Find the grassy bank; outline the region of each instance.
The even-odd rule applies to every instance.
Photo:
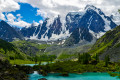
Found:
[[[21,64],[35,64],[35,62],[33,61],[25,60],[21,60],[18,59],[14,60],[9,60],[11,65],[12,63],[13,65],[16,64],[20,65]]]

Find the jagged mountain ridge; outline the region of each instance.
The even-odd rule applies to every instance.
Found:
[[[0,20],[0,38],[9,42],[10,42],[16,39],[16,38],[22,40],[24,39],[16,30],[7,23],[6,22],[2,20],[1,22]]]
[[[56,17],[58,18],[55,18],[53,22],[52,21],[52,25],[50,19],[48,18],[46,18],[44,22],[42,23],[44,24],[41,24],[36,27],[37,26],[32,26],[28,28],[24,28],[21,30],[21,34],[25,36],[23,37],[26,37],[32,39],[37,39],[46,40],[50,39],[53,35],[53,34],[58,35],[60,35],[62,30],[62,26],[61,28],[62,24],[60,21],[60,16]]]
[[[57,17],[53,20],[52,20],[48,18],[42,23],[44,24],[41,24],[37,27],[32,26],[32,27],[27,28],[23,28],[21,31],[21,34],[23,34],[25,38],[26,37],[30,39],[33,39],[44,40],[42,41],[47,40],[53,40],[64,39],[69,36],[75,34],[72,32],[75,32],[78,28],[79,30],[80,28],[81,32],[77,34],[77,33],[74,35],[79,35],[79,41],[78,39],[77,43],[81,40],[90,41],[88,42],[92,41],[93,37],[98,38],[102,36],[105,32],[110,30],[117,26],[112,20],[112,19],[104,14],[100,9],[90,5],[88,5],[84,8],[86,9],[82,12],[71,12],[66,15],[65,23],[62,23],[61,18],[60,16]],[[82,31],[82,29],[86,29],[86,33],[87,34],[83,34],[81,33]],[[90,36],[90,39],[87,39],[83,37],[88,37],[86,35]],[[80,37],[81,35],[82,37]]]

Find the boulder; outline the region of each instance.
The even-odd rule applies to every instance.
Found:
[[[69,76],[69,74],[67,73],[61,73],[60,76]]]
[[[40,78],[42,79],[37,79],[40,80],[48,80],[45,78]]]

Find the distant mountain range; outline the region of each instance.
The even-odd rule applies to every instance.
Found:
[[[21,34],[25,37],[29,39],[33,39],[46,40],[53,40],[64,39],[70,36],[71,37],[67,42],[71,41],[76,44],[77,43],[78,43],[82,40],[90,42],[95,38],[99,38],[103,35],[104,35],[105,32],[110,30],[117,26],[112,20],[112,19],[104,14],[100,9],[95,7],[96,6],[88,5],[87,5],[84,10],[83,12],[70,12],[66,15],[65,22],[64,24],[63,21],[62,21],[60,16],[57,17],[53,20],[52,20],[48,18],[43,22],[43,24],[38,25],[40,26],[33,26],[32,24],[32,26],[28,28],[24,28],[21,30]]]
[[[84,10],[83,12],[69,12],[66,16],[65,20],[66,21],[62,20],[61,16],[59,16],[54,19],[46,18],[43,23],[37,26],[31,25],[30,27],[26,28],[22,28],[21,30],[13,28],[5,22],[3,21],[0,22],[0,34],[1,34],[0,38],[2,38],[2,39],[10,42],[17,38],[21,40],[25,38],[26,39],[31,39],[47,41],[48,40],[50,41],[66,39],[67,38],[66,42],[64,42],[68,45],[76,44],[82,41],[91,42],[95,40],[105,34],[105,32],[110,30],[116,27],[117,25],[112,20],[114,19],[111,17],[109,17],[104,14],[100,9],[95,7],[96,6],[88,5],[87,5]]]

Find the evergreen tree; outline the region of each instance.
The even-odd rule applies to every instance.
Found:
[[[99,57],[97,53],[95,56],[95,59],[98,64],[99,62]]]
[[[81,54],[83,55],[77,54],[79,55],[78,60],[78,62],[85,64],[88,64],[91,59],[91,58],[90,54],[86,53]]]
[[[109,55],[108,55],[106,56],[105,57],[105,65],[107,68],[110,61]]]
[[[78,55],[78,62],[81,63],[82,61],[82,54],[81,56],[79,52]]]
[[[91,58],[90,54],[86,53],[83,53],[83,64],[88,64],[91,59]]]
[[[55,55],[50,55],[49,57],[51,62],[51,64],[53,60],[57,58],[56,57]]]
[[[37,64],[38,58],[36,55],[34,58],[35,64]]]

